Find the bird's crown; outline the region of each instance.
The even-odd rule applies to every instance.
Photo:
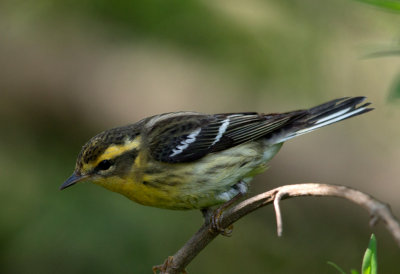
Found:
[[[101,132],[89,140],[82,148],[77,158],[76,167],[76,171],[85,171],[98,165],[102,161],[112,159],[137,146],[137,144],[132,143],[140,133],[140,127],[136,124],[120,127]]]

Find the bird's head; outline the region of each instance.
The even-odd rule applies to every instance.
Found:
[[[131,170],[138,153],[140,142],[139,128],[135,125],[120,127],[105,131],[95,136],[86,143],[79,154],[76,163],[75,169],[72,175],[61,185],[60,190],[64,189],[77,183],[83,181],[90,181],[104,185],[105,183],[113,181],[112,178],[123,177],[130,173]]]

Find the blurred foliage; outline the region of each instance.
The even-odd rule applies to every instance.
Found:
[[[356,0],[364,3],[373,5],[384,9],[387,10],[395,12],[400,12],[400,1],[398,0]],[[389,93],[388,100],[391,101],[394,99],[400,98],[400,78],[399,76],[394,79],[391,89]],[[400,50],[397,48],[393,49],[387,50],[381,50],[368,55],[367,57],[371,58],[372,57],[389,57],[393,56],[400,55]]]
[[[396,100],[400,98],[400,74],[397,74],[394,78],[388,92],[387,101],[391,103],[397,102],[398,101]],[[373,52],[366,55],[365,58],[380,58],[384,57],[391,58],[397,58],[400,54],[400,49],[394,48],[395,49],[383,50],[378,50]]]
[[[119,0],[111,2],[102,0],[64,1],[43,0],[16,5],[11,0],[4,10],[23,9],[34,23],[40,20],[45,28],[54,28],[53,20],[71,20],[84,25],[89,21],[101,25],[95,29],[107,33],[112,43],[121,43],[131,38],[133,43],[137,40],[145,40],[156,44],[161,43],[178,47],[180,51],[207,58],[223,70],[232,73],[246,81],[250,91],[257,91],[267,82],[286,82],[291,94],[302,93],[312,93],[316,82],[312,80],[319,76],[318,48],[331,38],[331,33],[320,31],[321,25],[329,26],[327,19],[343,25],[350,21],[350,17],[338,20],[328,13],[323,16],[318,15],[319,4],[311,2],[305,4],[288,1],[273,1],[270,5],[261,1],[257,4],[261,7],[257,11],[255,23],[245,23],[248,18],[224,13],[217,5],[212,5],[206,1],[194,0],[183,1],[179,0],[169,1],[156,0],[142,1],[131,1]],[[330,1],[325,3],[326,9],[339,12],[343,4]],[[299,65],[306,66],[308,70],[300,69]],[[269,23],[270,17],[278,22]],[[284,14],[279,18],[275,19],[276,14]],[[257,1],[248,4],[256,4]]]
[[[83,144],[92,136],[105,128],[108,114],[104,105],[111,101],[109,96],[98,103],[99,93],[92,93],[89,101],[82,101],[84,89],[76,91],[76,77],[90,83],[90,72],[96,68],[96,61],[86,71],[79,68],[84,65],[86,51],[77,57],[64,49],[75,46],[68,39],[95,36],[102,37],[89,46],[90,50],[115,50],[119,44],[131,46],[141,42],[165,48],[171,48],[188,57],[189,66],[193,60],[206,60],[211,69],[219,66],[220,75],[229,74],[228,81],[244,85],[241,97],[233,93],[221,98],[214,94],[206,101],[217,108],[225,107],[236,95],[243,105],[256,107],[260,98],[272,106],[279,100],[273,99],[282,95],[288,104],[302,100],[314,103],[321,98],[340,96],[354,89],[352,95],[365,92],[360,83],[374,84],[374,79],[360,79],[343,71],[342,61],[353,58],[342,54],[339,43],[330,43],[337,38],[345,38],[347,48],[353,39],[351,29],[361,33],[369,32],[366,22],[373,26],[370,14],[362,16],[357,8],[348,6],[352,1],[275,0],[246,2],[236,10],[230,10],[234,5],[227,1],[160,1],[106,1],[102,0],[64,1],[43,0],[31,1],[0,1],[0,59],[2,63],[0,77],[0,120],[2,127],[0,138],[1,189],[0,198],[3,204],[0,210],[0,273],[148,273],[153,265],[161,263],[167,256],[173,254],[196,230],[203,221],[199,212],[178,212],[140,206],[118,195],[89,184],[83,184],[60,193],[57,189],[73,169],[75,158]],[[283,238],[276,237],[274,214],[271,208],[255,212],[238,223],[231,238],[217,238],[187,269],[195,273],[261,273],[267,271],[274,273],[318,273],[331,271],[325,262],[327,258],[343,263],[347,269],[355,263],[365,244],[364,240],[371,232],[366,222],[368,216],[361,210],[335,200],[310,198],[284,202],[283,206],[285,214],[285,234]],[[343,140],[331,133],[332,153],[340,151],[348,154],[338,160],[331,155],[320,161],[328,169],[328,163],[348,165],[349,173],[334,175],[345,180],[333,183],[353,184],[347,176],[364,172],[366,167],[354,167],[352,153],[362,151],[362,141],[374,140],[358,159],[366,164],[379,149],[385,154],[393,153],[395,144],[388,149],[382,144],[387,141],[376,127],[377,119],[370,118],[374,128],[360,140],[351,138],[351,133],[342,131]],[[278,184],[298,182],[299,178],[310,179],[310,173],[322,174],[323,166],[310,166],[313,172],[300,169],[288,172],[286,164],[281,163],[270,170],[267,175],[253,183],[255,193]],[[374,229],[380,236],[380,269],[388,273],[398,265],[398,248],[384,229],[379,227]],[[155,103],[164,100],[155,97],[149,102],[122,97],[121,101],[129,100],[131,109],[141,105],[153,110]],[[300,159],[294,151],[291,161],[300,166],[310,152],[318,149],[312,141],[306,149],[307,155]],[[21,57],[29,56],[29,50],[38,55],[31,59],[32,65],[23,59],[10,78],[9,71]],[[342,81],[328,81],[334,76],[349,80],[356,85],[343,88]],[[179,106],[185,108],[196,97],[191,93]],[[328,63],[326,51],[333,51],[337,64]],[[28,78],[43,70],[45,81]],[[389,179],[372,173],[370,180],[382,182]],[[379,154],[376,158],[386,167],[391,162]],[[71,61],[69,71],[57,54]],[[42,66],[49,59],[55,62],[56,66]],[[46,36],[43,43],[34,43],[40,35]],[[66,74],[66,82],[56,81]],[[149,78],[149,82],[157,84],[157,79]],[[167,98],[176,102],[183,98]],[[246,7],[253,5],[253,9],[247,12]],[[398,96],[399,92],[396,87],[393,95]],[[261,97],[267,91],[270,97]],[[387,189],[393,194],[397,189]],[[135,89],[133,95],[141,95]],[[268,177],[268,185],[263,184]]]
[[[400,49],[396,48],[392,49],[384,50],[378,50],[373,52],[366,55],[365,58],[369,58],[386,57],[395,57],[396,55],[400,55]]]
[[[400,1],[396,0],[356,0],[358,1],[372,5],[386,9],[393,11],[400,12]]]
[[[377,243],[376,238],[374,234],[372,234],[369,243],[367,250],[365,252],[362,263],[362,269],[361,273],[364,274],[377,274]],[[336,264],[328,261],[328,264],[335,268],[338,272],[342,274],[346,274],[346,272]],[[357,274],[360,273],[356,270],[352,269],[350,273],[353,274]]]
[[[400,99],[400,73],[394,80],[391,87],[388,99],[390,100],[388,101],[392,101],[396,99]]]
[[[332,262],[328,261],[327,264],[332,266],[333,267],[341,274],[345,274],[347,273],[336,264]],[[356,272],[355,274],[357,274]]]
[[[140,1],[131,1],[119,0],[110,2],[105,0],[61,1],[42,0],[39,8],[35,2],[32,6],[23,6],[23,8],[36,10],[37,16],[53,20],[60,17],[71,18],[71,14],[76,18],[90,18],[104,27],[103,32],[112,33],[112,39],[125,41],[128,37],[132,39],[137,38],[154,40],[155,43],[160,42],[172,44],[190,52],[194,51],[216,61],[220,61],[227,66],[232,65],[242,73],[252,77],[252,80],[262,78],[268,75],[269,68],[268,51],[270,47],[264,37],[257,37],[248,32],[237,23],[221,16],[221,14],[214,11],[201,1],[192,0],[184,1],[179,0],[167,1],[158,0]],[[273,33],[269,30],[264,31],[265,36],[270,38]]]

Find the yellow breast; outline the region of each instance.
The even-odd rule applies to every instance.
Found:
[[[112,191],[120,193],[132,200],[141,204],[151,206],[172,209],[185,209],[202,208],[212,206],[224,202],[218,195],[225,192],[242,179],[248,179],[265,170],[267,162],[278,152],[280,145],[272,147],[266,147],[262,142],[250,142],[221,152],[210,154],[196,161],[187,163],[163,163],[152,160],[151,161],[145,153],[140,153],[136,159],[132,168],[131,172],[124,177],[114,176],[102,179],[95,182]]]

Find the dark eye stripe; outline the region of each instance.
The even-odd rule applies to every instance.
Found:
[[[129,150],[118,156],[114,159],[113,160],[115,164],[115,169],[113,172],[114,175],[125,175],[130,172],[130,171],[135,160],[138,155],[138,151],[135,147],[135,149]]]

